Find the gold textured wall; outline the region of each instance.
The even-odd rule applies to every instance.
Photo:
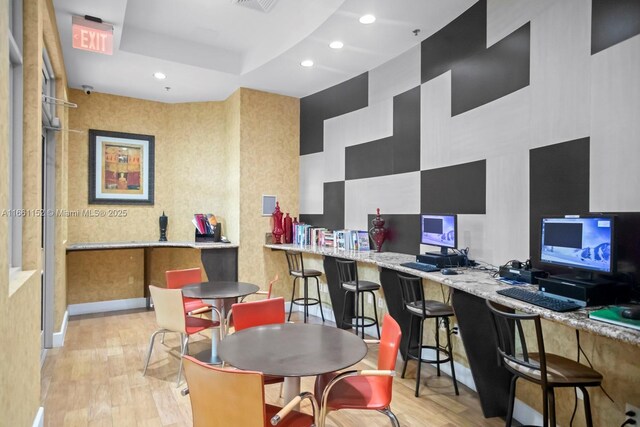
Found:
[[[9,279],[7,251],[1,251],[0,260],[0,346],[3,350],[0,371],[0,409],[2,425],[19,426],[32,425],[40,403],[40,271],[41,267],[40,250],[41,231],[39,218],[33,216],[25,219],[23,231],[23,273]],[[44,44],[53,58],[61,58],[61,51],[57,36],[52,37],[52,5],[50,0],[34,0],[23,2],[23,127],[24,160],[23,169],[23,209],[40,209],[41,181],[41,83],[42,51]],[[8,117],[8,43],[0,43],[0,117]],[[0,173],[7,177],[9,140],[7,121],[0,119]],[[0,33],[6,35],[8,24],[6,11],[8,7],[7,0],[0,0]],[[0,209],[8,206],[8,180],[0,180]],[[7,248],[7,217],[0,217],[0,245]],[[62,86],[67,85],[64,67],[52,59],[54,71]],[[56,281],[56,294],[60,291],[60,282]],[[64,302],[64,296],[56,295],[56,303],[60,296]]]
[[[262,252],[265,231],[270,230],[269,219],[261,216],[261,194],[277,194],[283,206],[296,213],[298,205],[299,99],[244,89],[240,89],[223,102],[168,104],[97,93],[86,95],[80,90],[70,90],[71,101],[78,104],[78,109],[69,111],[69,127],[78,130],[96,129],[155,135],[155,206],[118,206],[128,211],[125,218],[68,217],[68,243],[144,240],[156,240],[158,236],[158,216],[164,211],[169,217],[168,240],[193,240],[192,214],[200,212],[213,212],[223,224],[223,233],[233,242],[240,242],[239,259],[239,279],[265,285],[267,279]],[[132,259],[121,251],[101,251],[99,257],[89,252],[70,253],[67,257],[68,304],[136,297],[141,296],[142,276],[125,268],[114,272],[113,265],[129,265]],[[88,205],[88,133],[70,135],[68,146],[68,187],[68,209],[72,211],[89,208],[108,209],[110,205]],[[164,285],[163,272],[176,264],[186,267],[201,266],[198,251],[189,252],[183,249],[168,249],[164,251],[153,250],[151,282]],[[137,250],[138,270],[142,271],[142,250]],[[157,254],[171,252],[175,260]]]
[[[299,157],[299,99],[241,88],[240,143],[240,216],[239,279],[263,285],[268,281],[269,274],[266,267],[269,263],[278,262],[264,256],[263,246],[266,232],[270,231],[270,217],[261,217],[262,194],[276,195],[283,211],[297,215],[298,209]]]

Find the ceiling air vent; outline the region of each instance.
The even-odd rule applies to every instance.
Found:
[[[278,0],[232,0],[232,3],[235,4],[264,12],[269,12],[273,7]]]

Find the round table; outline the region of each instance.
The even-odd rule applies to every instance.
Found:
[[[264,375],[285,376],[284,393],[285,403],[300,393],[300,377],[313,376],[346,368],[362,360],[367,353],[367,347],[363,340],[349,331],[323,325],[282,323],[249,328],[225,337],[220,343],[219,354],[224,361],[240,369],[264,372]]]
[[[248,283],[231,281],[215,281],[211,282],[204,282],[186,285],[182,288],[183,296],[202,299],[205,303],[219,307],[221,317],[220,322],[221,334],[225,336],[225,330],[226,312],[224,300],[246,296],[257,292],[260,288],[256,285]],[[193,356],[201,361],[211,364],[221,364],[222,360],[218,356],[217,348],[219,343],[219,335],[212,332],[211,345],[211,349],[203,351]],[[217,304],[218,301],[223,301],[222,304]]]

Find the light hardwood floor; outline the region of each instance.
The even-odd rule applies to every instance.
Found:
[[[191,411],[189,398],[181,396],[180,391],[187,385],[184,381],[177,389],[175,382],[178,366],[179,342],[176,334],[167,334],[164,346],[157,340],[146,377],[142,377],[142,369],[150,335],[156,329],[154,312],[145,310],[72,317],[69,322],[64,347],[50,350],[43,366],[41,399],[45,410],[45,426],[191,426]],[[439,378],[433,368],[423,365],[421,394],[419,398],[414,398],[415,373],[414,364],[410,362],[406,379],[395,377],[394,382],[392,409],[403,426],[430,427],[501,426],[505,423],[500,419],[486,419],[482,416],[477,395],[465,386],[460,385],[460,396],[455,396],[450,378],[444,375]],[[328,425],[349,427],[390,426],[388,418],[374,411],[353,411],[345,410],[329,414]],[[195,353],[209,346],[209,338],[203,335],[195,335],[190,345],[190,352]],[[355,368],[375,368],[377,353],[375,345],[370,347],[368,355]],[[282,399],[278,397],[279,385],[267,386],[266,402],[282,405]],[[313,378],[303,378],[302,390],[313,390]],[[311,412],[307,404],[302,410]],[[399,360],[397,367],[400,372],[402,366]]]

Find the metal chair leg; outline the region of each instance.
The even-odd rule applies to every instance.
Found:
[[[589,427],[593,427],[592,415],[591,413],[590,398],[587,390],[586,387],[581,386],[578,388],[582,391],[584,404],[585,416],[586,426]]]
[[[161,338],[161,344],[163,344],[164,346],[165,340],[165,332],[163,332]]]
[[[176,387],[179,387],[180,383],[181,375],[183,367],[183,358],[185,355],[187,347],[188,349],[188,344],[189,336],[185,334],[186,335],[183,339],[181,335],[182,346],[181,344],[182,349],[180,359],[179,369],[178,374]]]
[[[513,418],[513,412],[515,400],[516,382],[519,376],[513,375],[511,381],[509,398],[508,411],[505,420],[505,427],[511,427]]]
[[[389,409],[391,408],[384,408],[386,409],[379,410],[379,412],[385,414],[391,421],[393,426],[396,427],[400,427],[399,421],[398,420],[394,413]]]
[[[154,344],[155,337],[156,337],[158,333],[163,333],[166,331],[162,329],[156,331],[151,335],[149,347],[145,365],[143,371],[143,376],[145,376],[152,352]]]

